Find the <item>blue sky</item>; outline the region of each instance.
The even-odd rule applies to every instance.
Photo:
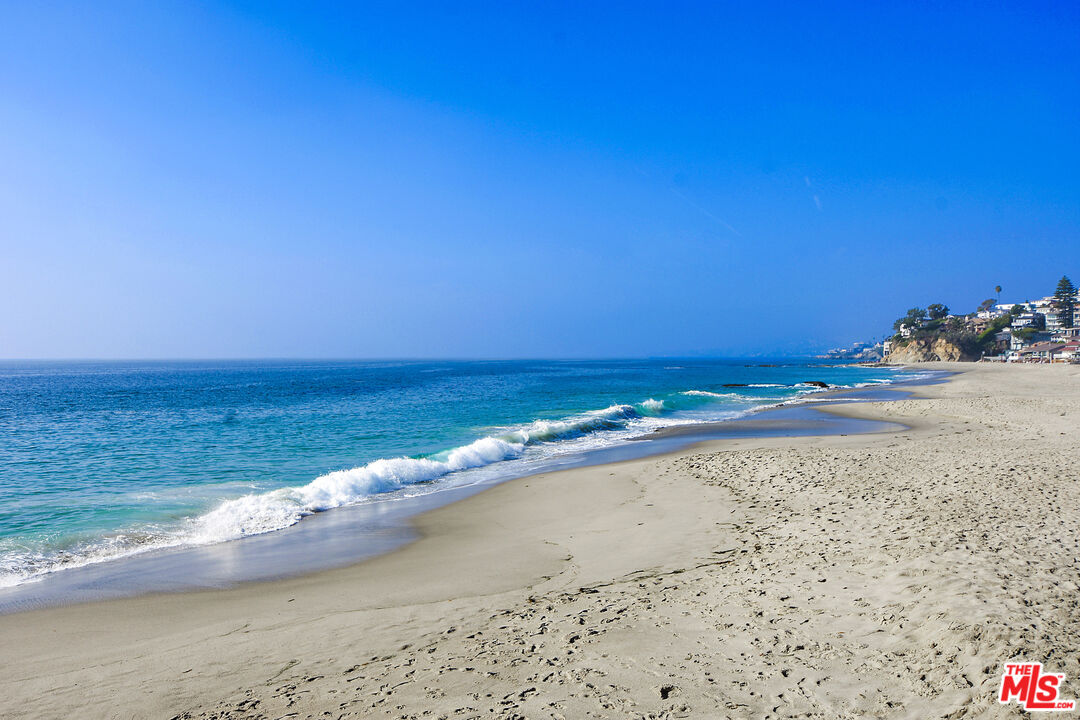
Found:
[[[1049,294],[1063,272],[1080,281],[1080,6],[1072,3],[597,3],[382,3],[4,3],[0,19],[0,357],[502,357],[797,353],[883,335],[908,306],[937,302],[968,311],[1001,283],[1003,301]]]

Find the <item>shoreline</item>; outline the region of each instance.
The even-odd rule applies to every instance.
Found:
[[[358,565],[229,589],[139,596],[0,616],[4,648],[1,717],[211,717],[335,717],[756,717],[805,713],[829,716],[971,716],[993,712],[1001,662],[1024,655],[1067,675],[1064,696],[1076,697],[1080,670],[1076,551],[1077,453],[1067,433],[1080,392],[1080,374],[1068,367],[991,368],[940,366],[961,373],[899,401],[828,404],[822,412],[902,424],[906,430],[868,434],[707,440],[668,454],[535,475],[507,482],[415,518],[421,539]],[[1039,497],[1026,516],[1015,516],[1018,501]]]
[[[228,588],[307,575],[364,562],[414,542],[420,537],[412,520],[425,513],[464,500],[503,483],[546,473],[669,454],[707,440],[741,437],[796,437],[806,435],[853,434],[888,430],[888,425],[816,411],[831,402],[860,402],[898,398],[905,389],[943,380],[944,374],[859,387],[832,387],[796,399],[751,409],[736,418],[672,426],[649,432],[609,447],[569,454],[524,474],[512,473],[457,487],[452,486],[407,498],[390,497],[315,513],[284,529],[218,543],[156,549],[58,570],[34,580],[0,590],[0,616],[29,610],[143,595]]]

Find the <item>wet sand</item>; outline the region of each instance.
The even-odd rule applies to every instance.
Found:
[[[510,482],[415,519],[421,539],[389,554],[346,568],[232,589],[145,596],[0,616],[0,713],[5,717],[211,718],[766,717],[996,717],[1019,713],[995,703],[1002,662],[1023,658],[1067,674],[1063,697],[1080,696],[1080,519],[1080,448],[1080,367],[940,365],[961,373],[897,402],[832,405],[828,411],[896,423],[909,428],[861,435],[718,439],[656,457],[543,474]]]
[[[403,546],[419,537],[411,521],[416,516],[475,495],[499,483],[524,476],[508,469],[505,474],[493,473],[480,482],[462,485],[429,486],[426,492],[410,497],[374,497],[371,502],[337,508],[308,516],[303,521],[282,530],[211,545],[157,550],[111,561],[70,568],[18,586],[0,588],[0,614],[154,593],[230,588],[244,582],[276,580],[352,565]],[[803,398],[799,402],[757,409],[745,417],[718,422],[677,425],[604,448],[552,457],[546,466],[536,467],[532,474],[642,458],[672,452],[706,439],[863,433],[901,428],[895,424],[848,417],[817,410],[825,403],[844,400],[896,399],[904,394],[873,387],[855,389],[831,389]],[[912,383],[903,382],[887,387],[903,389]],[[917,383],[935,381],[921,376]]]

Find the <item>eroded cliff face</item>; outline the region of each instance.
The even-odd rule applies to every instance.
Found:
[[[965,354],[959,347],[943,338],[912,340],[905,345],[897,345],[887,359],[888,363],[903,364],[940,361],[971,361],[978,359]]]

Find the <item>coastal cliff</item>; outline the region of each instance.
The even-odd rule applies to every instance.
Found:
[[[902,344],[898,344],[888,356],[888,363],[903,364],[942,361],[972,361],[977,358],[967,354],[957,345],[942,337],[923,339],[914,339]]]

